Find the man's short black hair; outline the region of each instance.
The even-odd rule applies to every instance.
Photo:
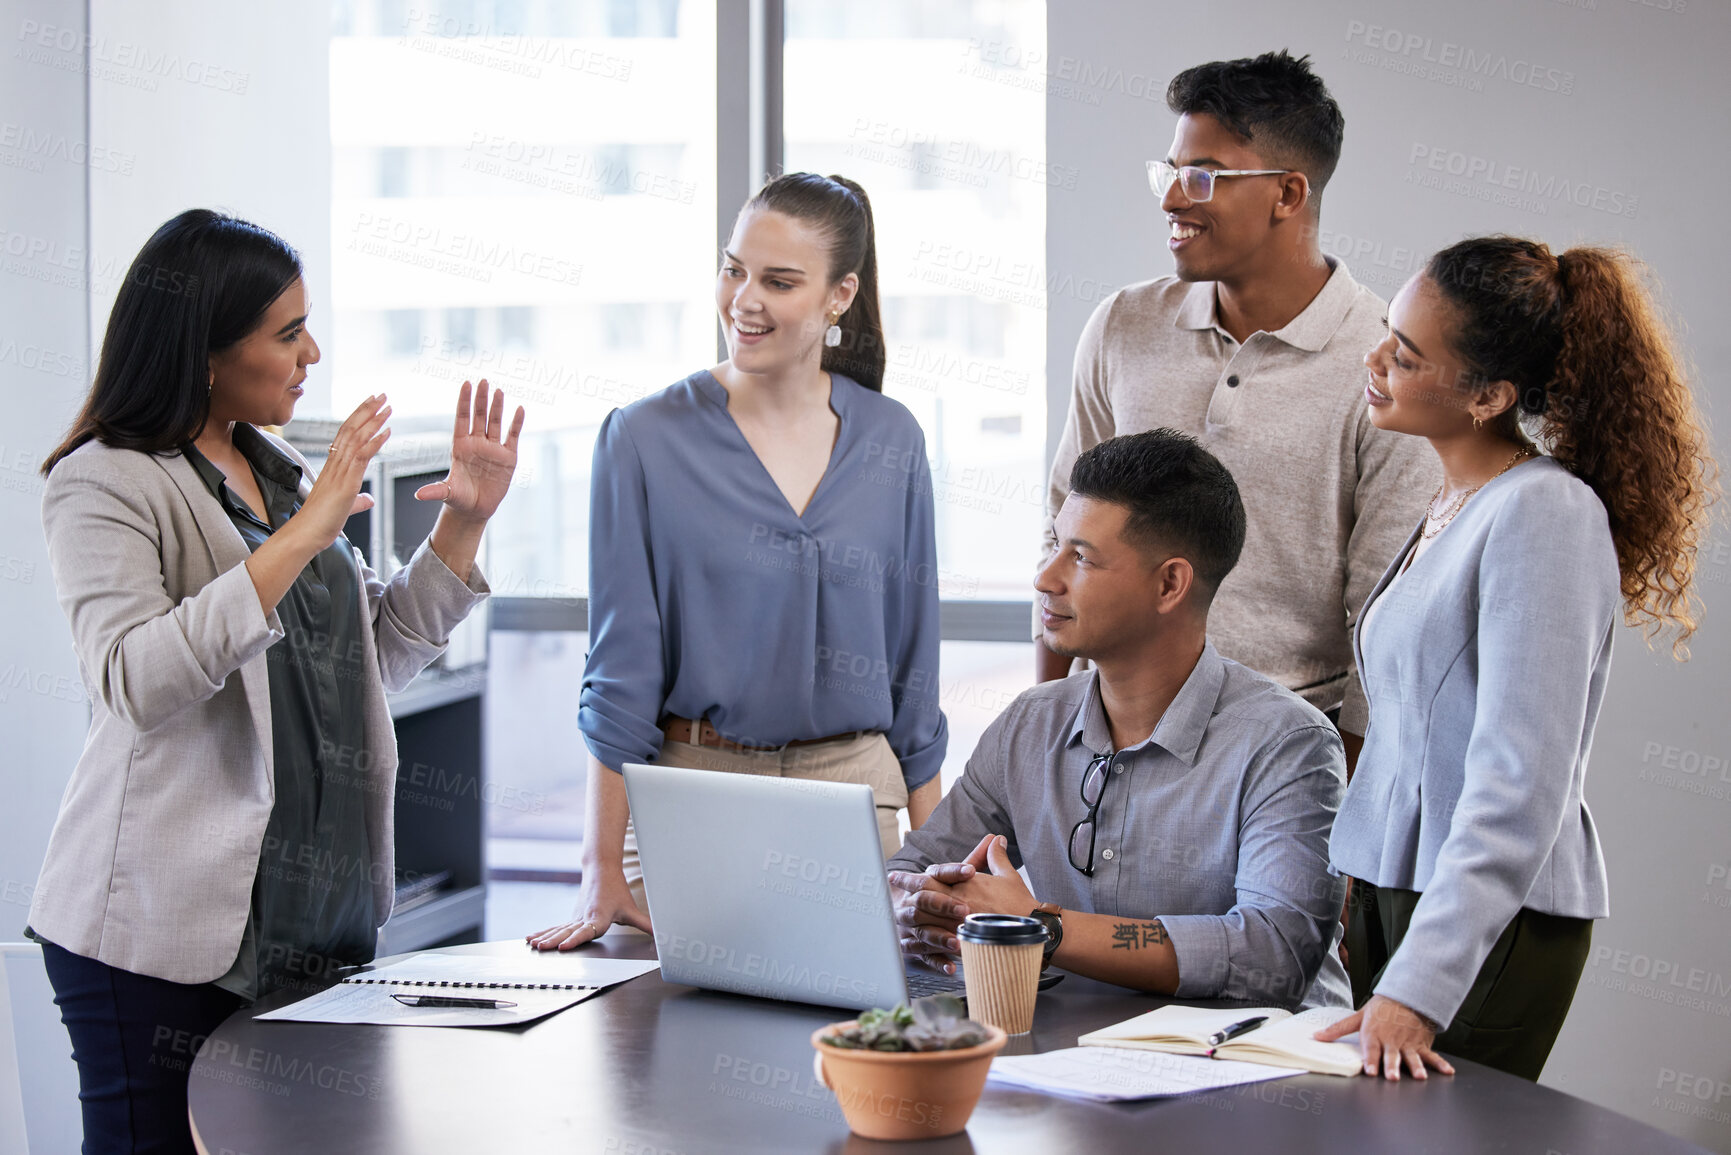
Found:
[[[1098,443],[1078,457],[1071,472],[1071,493],[1128,508],[1130,514],[1122,534],[1137,549],[1168,551],[1189,561],[1208,601],[1239,559],[1246,535],[1246,515],[1236,483],[1227,468],[1192,437],[1168,428],[1117,437]]]
[[[1294,58],[1284,49],[1255,57],[1207,63],[1193,67],[1175,76],[1167,88],[1167,105],[1175,114],[1205,114],[1213,117],[1241,138],[1252,143],[1268,165],[1304,172],[1309,181],[1313,197],[1320,197],[1340,158],[1345,118],[1321,79],[1309,68],[1309,55]]]

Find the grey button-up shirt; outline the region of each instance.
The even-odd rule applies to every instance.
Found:
[[[1263,675],[1220,656],[1210,643],[1153,733],[1140,743],[1114,752],[1094,671],[1033,687],[1019,696],[987,729],[960,779],[922,829],[912,832],[888,868],[918,871],[932,863],[961,861],[988,832],[1007,836],[1011,860],[1024,867],[1037,898],[1072,910],[1138,919],[1160,918],[1176,950],[1180,979],[1177,996],[1349,1007],[1351,993],[1333,946],[1345,884],[1328,870],[1328,837],[1345,783],[1342,740],[1317,709]],[[1091,759],[1112,755],[1098,817],[1094,875],[1087,878],[1068,861],[1070,831],[1087,813],[1079,788]]]

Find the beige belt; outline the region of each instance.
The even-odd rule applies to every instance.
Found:
[[[851,731],[819,738],[793,740],[781,745],[748,745],[724,739],[706,718],[696,721],[671,715],[662,723],[662,729],[668,740],[678,742],[733,751],[769,751],[856,738],[867,731]]]

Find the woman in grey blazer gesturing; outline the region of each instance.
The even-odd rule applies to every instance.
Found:
[[[131,264],[112,311],[91,393],[67,438],[47,459],[43,514],[58,599],[67,616],[94,714],[86,744],[63,798],[29,914],[79,1066],[86,1151],[192,1151],[185,1102],[190,1064],[205,1035],[233,1010],[274,989],[314,983],[334,967],[368,961],[394,896],[392,825],[396,750],[384,692],[404,686],[441,651],[450,631],[488,592],[474,561],[484,527],[508,489],[524,411],[503,431],[503,396],[461,387],[449,475],[415,496],[443,502],[434,532],[404,568],[382,583],[340,534],[347,517],[372,505],[358,490],[368,463],[389,438],[385,397],[368,398],[344,421],[316,480],[304,458],[258,426],[286,424],[319,351],[306,326],[308,307],[297,254],[269,231],[222,214],[192,209],[161,226]]]
[[[1594,247],[1554,254],[1539,242],[1495,237],[1464,241],[1436,254],[1391,302],[1389,337],[1367,355],[1369,416],[1379,427],[1428,438],[1443,464],[1445,483],[1360,613],[1355,643],[1371,713],[1365,745],[1332,832],[1334,867],[1355,879],[1351,967],[1362,1008],[1320,1036],[1359,1033],[1367,1073],[1452,1071],[1439,1050],[1537,1079],[1569,1008],[1587,957],[1592,921],[1609,913],[1601,846],[1583,795],[1587,758],[1604,693],[1618,618],[1672,636],[1679,657],[1695,625],[1690,585],[1714,482],[1704,437],[1668,337],[1627,256]],[[1537,447],[1522,433],[1522,414],[1532,419]]]

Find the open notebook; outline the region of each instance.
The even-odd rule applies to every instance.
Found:
[[[1140,1049],[1247,1062],[1349,1077],[1360,1072],[1364,1064],[1353,1034],[1346,1041],[1321,1042],[1311,1036],[1351,1012],[1337,1008],[1318,1008],[1295,1014],[1276,1008],[1209,1009],[1170,1005],[1079,1037],[1079,1045]],[[1217,1046],[1209,1045],[1209,1036],[1243,1020],[1265,1015],[1267,1023]]]
[[[277,1010],[255,1016],[256,1020],[416,1026],[500,1026],[527,1023],[564,1009],[607,988],[658,968],[658,962],[590,957],[572,953],[532,953],[526,946],[520,956],[426,953],[349,976],[329,988]],[[514,1004],[493,1009],[408,1007],[392,996],[400,994],[493,999]]]

